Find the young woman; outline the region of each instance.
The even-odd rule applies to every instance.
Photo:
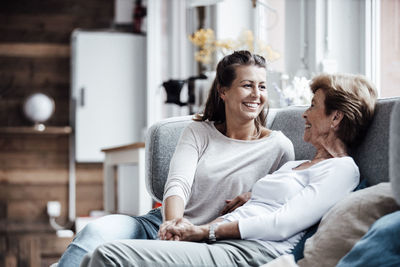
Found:
[[[305,121],[304,140],[317,148],[313,160],[289,161],[278,170],[258,180],[253,187],[251,199],[247,203],[230,213],[216,219],[210,223],[197,226],[184,218],[178,219],[161,228],[159,234],[161,240],[125,240],[106,244],[99,247],[82,262],[83,266],[260,266],[279,256],[290,252],[303,235],[303,231],[315,223],[338,201],[351,192],[359,182],[359,171],[354,161],[348,154],[347,150],[365,131],[373,117],[376,98],[376,91],[368,81],[357,75],[322,75],[315,78],[311,85],[314,95],[311,106],[302,114]],[[172,242],[163,240],[196,241],[208,241],[212,244],[194,242]]]
[[[84,255],[105,242],[121,239],[156,239],[159,227],[164,228],[173,225],[179,225],[178,220],[184,218],[195,224],[204,224],[224,213],[231,211],[244,204],[251,197],[250,189],[255,182],[266,174],[275,171],[286,162],[295,158],[292,142],[280,132],[264,128],[266,116],[264,112],[267,105],[266,74],[266,63],[264,58],[246,51],[238,51],[225,57],[218,63],[216,77],[213,83],[203,114],[196,116],[195,120],[184,130],[170,164],[170,169],[164,192],[163,209],[163,219],[159,208],[143,216],[109,215],[92,222],[80,232],[69,246],[59,262],[59,266],[78,266]]]

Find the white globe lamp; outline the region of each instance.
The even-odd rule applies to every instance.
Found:
[[[43,123],[49,119],[53,114],[55,110],[55,103],[53,99],[46,95],[42,93],[35,93],[28,96],[24,102],[23,107],[23,111],[26,117],[33,122],[36,130],[41,131],[45,131],[45,126]]]

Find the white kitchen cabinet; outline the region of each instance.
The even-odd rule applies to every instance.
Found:
[[[76,30],[72,35],[71,45],[72,49],[72,94],[74,114],[73,125],[75,132],[75,158],[77,162],[102,162],[104,158],[103,148],[112,147],[143,141],[143,134],[145,125],[146,95],[146,36],[108,31],[90,31]]]

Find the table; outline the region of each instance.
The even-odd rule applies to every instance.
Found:
[[[145,143],[134,143],[132,144],[100,150],[105,153],[105,159],[103,164],[104,186],[104,208],[106,212],[113,213],[117,212],[116,207],[115,182],[116,172],[115,172],[119,165],[126,164],[137,164],[137,172],[134,178],[138,179],[136,188],[132,188],[132,195],[134,196],[135,200],[132,205],[137,214],[131,214],[134,215],[142,215],[148,212],[152,207],[152,199],[147,192],[145,181]],[[117,181],[118,183],[118,176]]]

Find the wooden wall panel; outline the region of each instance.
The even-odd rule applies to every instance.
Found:
[[[40,242],[41,254],[47,256],[52,256],[56,253],[59,254],[63,252],[66,248],[68,244],[72,241],[72,238],[60,238],[56,239],[51,235],[44,235],[40,236]]]
[[[20,179],[16,181],[9,181],[0,183],[0,202],[5,203],[6,218],[13,222],[18,221],[47,221],[48,219],[46,212],[46,205],[48,201],[59,201],[62,206],[62,210],[61,217],[66,218],[68,206],[68,177],[64,177],[63,181],[52,182],[51,177],[45,180],[41,179],[36,180],[33,176],[26,176],[25,179]],[[77,184],[76,188],[77,212],[77,216],[87,216],[91,210],[99,210],[103,209],[103,193],[102,174],[101,169],[91,174],[83,170],[84,176],[80,177],[78,168]],[[37,175],[44,171],[36,171]],[[29,212],[29,218],[25,215]]]
[[[43,43],[4,43],[0,45],[0,56],[11,57],[21,57],[44,58],[48,58],[69,57],[70,55],[70,50],[68,45],[53,44]]]
[[[68,169],[53,169],[33,169],[25,170],[21,169],[17,170],[0,170],[0,184],[38,185],[43,185],[47,184],[52,185],[57,185],[61,184],[66,185],[68,184]],[[88,169],[85,164],[81,163],[76,166],[77,185],[81,185],[102,184],[103,181],[102,166],[101,164],[86,164],[89,165],[95,165]]]
[[[68,198],[65,188],[65,184],[61,184],[57,185],[49,184],[41,185],[39,184],[35,185],[35,184],[27,186],[21,185],[12,184],[8,184],[6,190],[5,187],[0,188],[0,200],[16,201],[20,201],[31,200],[35,201],[42,200],[60,200]]]
[[[83,1],[75,0],[20,0],[16,1],[10,0],[5,0],[0,8],[0,33],[0,42],[13,42],[22,40],[28,42],[69,43],[70,35],[73,29],[78,28],[105,28],[110,27],[112,21],[114,1],[106,0],[87,0]],[[6,27],[12,23],[13,27]]]
[[[25,200],[9,200],[7,204],[7,220],[13,223],[18,222],[22,222],[26,223],[33,222],[41,222],[45,223],[49,221],[46,215],[46,204],[48,200],[37,200],[27,199]],[[62,207],[62,217],[66,216],[65,210],[64,213]]]
[[[0,266],[11,267],[21,267],[25,266],[30,267],[47,267],[56,262],[61,254],[72,240],[72,238],[58,238],[53,234],[42,233],[40,234],[18,235],[20,234],[13,235],[8,238],[0,237],[0,238],[6,246],[0,248]]]
[[[28,78],[32,79],[36,78],[34,76],[38,73],[46,72],[63,80],[63,82],[69,82],[70,80],[69,74],[70,66],[69,57],[19,57],[12,55],[3,55],[0,59],[2,63],[0,66],[0,70],[3,75],[7,74],[12,75],[19,72],[26,73]],[[25,82],[29,82],[33,80],[29,80]],[[67,77],[64,76],[67,74]],[[25,81],[18,81],[23,82]]]
[[[75,28],[94,29],[108,28],[112,23],[114,1],[106,0],[4,0],[0,6],[0,127],[19,126],[29,126],[33,124],[23,116],[22,105],[25,98],[34,92],[43,92],[55,99],[56,107],[54,115],[46,124],[50,126],[69,126],[70,72],[70,42],[71,34]],[[0,266],[47,266],[58,258],[71,240],[57,238],[49,224],[46,209],[47,201],[59,200],[62,206],[61,216],[56,220],[60,224],[66,223],[68,211],[68,183],[69,135],[11,134],[2,133],[0,137]],[[87,216],[90,211],[103,209],[102,164],[77,164],[76,212],[78,216]]]
[[[29,136],[29,138],[24,134],[12,134],[8,135],[3,135],[0,142],[0,150],[7,152],[21,153],[30,152],[50,152],[54,153],[57,152],[61,152],[68,153],[68,147],[69,145],[68,136],[53,136],[51,135],[47,136],[37,135]]]
[[[40,169],[28,170],[20,169],[18,170],[0,170],[0,184],[15,184],[26,185],[37,184],[42,185],[47,184],[56,185],[60,184],[67,185],[68,181],[68,169],[45,169],[47,170]]]

